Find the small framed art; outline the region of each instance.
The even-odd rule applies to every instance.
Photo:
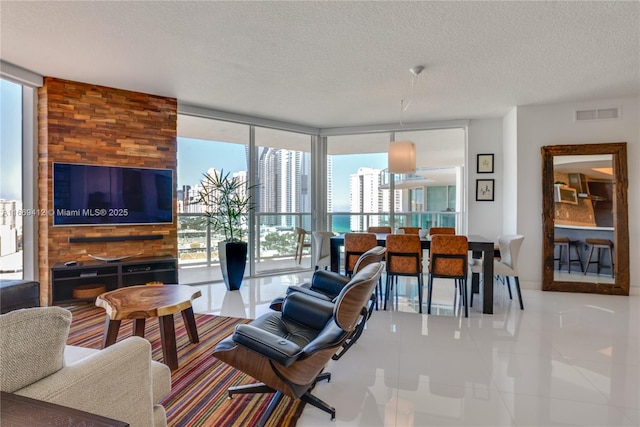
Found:
[[[476,179],[476,201],[494,201],[494,179]]]
[[[477,154],[477,173],[494,173],[494,154]]]

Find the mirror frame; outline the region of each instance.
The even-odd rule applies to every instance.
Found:
[[[577,292],[622,295],[629,295],[630,280],[629,261],[628,204],[627,195],[628,183],[626,142],[612,143],[567,145],[542,146],[541,151],[543,160],[542,164],[543,212],[543,275],[542,290],[549,291]],[[583,282],[554,281],[554,197],[553,193],[554,173],[554,156],[581,155],[601,155],[611,153],[614,176],[614,254],[615,264],[614,268],[615,284],[603,284]]]

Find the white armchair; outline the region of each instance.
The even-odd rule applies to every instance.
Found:
[[[167,425],[165,409],[158,403],[171,391],[171,374],[168,366],[151,360],[151,346],[147,340],[137,337],[131,337],[103,350],[97,350],[65,345],[71,321],[71,312],[59,307],[43,307],[13,311],[0,316],[0,388],[4,391],[73,408],[127,422],[133,427],[163,427]]]
[[[516,290],[518,295],[520,308],[524,309],[519,280],[517,263],[519,251],[524,239],[523,235],[506,235],[498,237],[498,243],[500,251],[500,260],[494,260],[494,275],[499,276],[504,276],[510,298],[512,299],[512,294],[509,277],[513,277],[515,282]],[[470,264],[472,273],[482,273],[482,260],[473,260],[473,264]]]

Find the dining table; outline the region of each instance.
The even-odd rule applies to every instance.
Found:
[[[469,249],[474,259],[482,259],[483,272],[482,301],[482,312],[486,314],[493,314],[493,265],[495,244],[493,240],[488,239],[478,235],[466,235]],[[340,262],[340,248],[344,246],[344,233],[330,238],[330,254],[331,270],[335,272],[339,272]],[[480,293],[480,286],[479,273],[472,274],[471,288],[473,293]],[[377,241],[379,246],[386,246],[387,233],[372,233],[376,235]],[[429,251],[431,242],[430,236],[420,238],[422,248]]]

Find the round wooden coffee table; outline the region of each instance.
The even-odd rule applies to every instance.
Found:
[[[190,286],[182,285],[174,285],[154,286],[141,285],[120,288],[100,295],[96,298],[96,306],[104,308],[106,312],[105,331],[103,337],[103,349],[116,342],[121,322],[125,319],[132,319],[134,335],[144,337],[145,319],[158,316],[159,321],[164,361],[172,370],[178,367],[174,320],[173,313],[181,312],[189,338],[192,343],[198,343],[199,341],[192,305],[193,300],[201,296],[201,291]]]

